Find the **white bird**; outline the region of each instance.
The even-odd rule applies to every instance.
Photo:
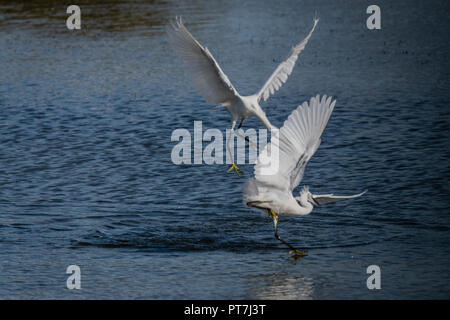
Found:
[[[243,187],[243,198],[245,206],[258,208],[268,214],[273,219],[276,238],[288,246],[296,256],[306,255],[285,242],[277,233],[278,214],[307,215],[313,210],[313,206],[318,206],[322,204],[358,197],[364,194],[367,190],[361,193],[349,196],[336,196],[332,194],[315,195],[310,192],[306,185],[295,198],[292,191],[299,185],[308,162],[320,145],[322,132],[326,126],[337,100],[332,101],[331,97],[317,95],[311,98],[309,102],[305,102],[294,110],[277,133],[272,136],[271,140],[261,152],[254,166],[254,177],[247,180]],[[267,171],[267,167],[271,164],[276,169],[271,172]],[[279,153],[276,158],[276,149]]]
[[[202,46],[191,34],[184,26],[181,19],[177,17],[175,22],[166,28],[169,42],[174,50],[184,62],[187,69],[191,74],[193,85],[203,96],[208,103],[225,107],[231,117],[231,129],[227,141],[227,150],[233,163],[227,171],[228,172],[232,169],[239,175],[239,169],[235,164],[230,148],[230,142],[237,121],[241,118],[238,129],[242,126],[243,122],[250,116],[256,116],[270,132],[277,128],[272,125],[267,118],[265,113],[259,105],[261,98],[265,101],[281,87],[293,70],[299,54],[305,47],[317,24],[318,19],[315,15],[313,26],[305,38],[294,47],[291,50],[287,57],[275,70],[259,91],[255,94],[248,96],[241,96],[234,87],[213,56],[207,48]]]

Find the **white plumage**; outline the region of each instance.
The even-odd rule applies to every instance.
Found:
[[[318,22],[317,16],[315,17],[313,26],[305,38],[292,49],[287,57],[276,69],[257,94],[258,98],[258,102],[261,98],[266,101],[270,95],[279,90],[279,89],[287,80],[293,69],[298,58],[299,53],[304,49],[316,26]]]
[[[317,95],[311,98],[309,102],[305,102],[292,112],[281,128],[271,139],[259,156],[254,167],[254,177],[247,180],[243,187],[243,198],[245,205],[263,210],[273,218],[275,227],[275,236],[298,254],[304,254],[288,244],[277,235],[277,214],[286,214],[307,215],[313,210],[313,206],[317,206],[326,203],[358,197],[366,192],[349,196],[334,196],[333,194],[317,195],[312,194],[307,186],[303,188],[298,196],[294,198],[293,191],[300,183],[307,163],[317,150],[321,142],[320,138],[327,124],[336,103],[331,97]],[[266,168],[275,165],[276,169],[268,172]]]
[[[302,190],[299,197],[294,197],[292,193],[301,181],[307,163],[317,150],[321,142],[320,138],[327,124],[336,103],[331,97],[317,95],[311,98],[309,102],[305,102],[292,112],[279,131],[273,135],[271,141],[266,146],[257,159],[254,169],[254,178],[249,179],[243,187],[244,202],[253,206],[267,209],[271,209],[280,214],[297,214],[304,215],[310,213],[314,205],[318,205],[329,202],[356,197],[363,194],[348,196],[336,196],[332,194],[322,195],[312,195],[306,187]],[[277,170],[271,174],[267,174],[263,170],[274,161],[278,161]],[[274,148],[278,148],[278,159],[270,158]],[[306,196],[306,201],[302,200],[302,195]]]
[[[200,92],[207,102],[211,104],[224,106],[229,113],[232,121],[230,133],[228,140],[229,143],[237,121],[241,118],[241,122],[238,127],[239,129],[245,120],[250,116],[256,116],[270,132],[276,129],[267,118],[259,103],[262,98],[265,102],[269,96],[279,89],[291,73],[298,58],[299,53],[304,49],[316,26],[318,21],[315,15],[313,26],[306,37],[290,51],[288,56],[275,70],[263,86],[256,94],[248,96],[241,96],[234,87],[213,56],[207,48],[202,46],[190,33],[183,24],[181,18],[177,18],[175,22],[166,28],[169,42],[174,50],[183,61],[187,70],[191,75],[193,86]],[[233,162],[232,166],[239,175],[238,169]],[[230,146],[227,142],[227,150],[231,156]]]
[[[177,18],[176,23],[167,28],[167,33],[169,41],[172,47],[185,64],[186,69],[190,72],[194,87],[200,92],[208,103],[217,105],[218,104],[229,105],[240,96],[220,67],[208,49],[203,47],[189,32],[182,23],[181,18]]]

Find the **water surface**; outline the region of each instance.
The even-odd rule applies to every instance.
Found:
[[[449,298],[450,280],[449,217],[449,80],[448,7],[447,2],[379,1],[382,12],[382,30],[371,31],[365,27],[367,2],[305,1],[168,1],[106,2],[78,1],[82,11],[82,30],[70,31],[65,27],[66,5],[50,1],[0,2],[0,298],[63,299],[384,299]],[[227,165],[174,165],[171,160],[171,134],[176,127],[193,131],[195,120],[203,120],[203,128],[228,128],[230,120],[225,110],[213,110],[190,86],[180,61],[167,45],[163,27],[174,15],[182,15],[188,28],[214,55],[241,95],[254,93],[311,26],[315,8],[319,11],[320,22],[287,83],[262,106],[273,124],[279,127],[295,107],[317,93],[336,96],[338,103],[322,138],[322,145],[308,165],[303,181],[314,193],[355,193],[367,188],[369,192],[361,198],[320,207],[307,217],[281,217],[278,230],[284,238],[310,254],[302,260],[289,260],[286,248],[274,238],[272,220],[242,206],[241,186],[252,173],[252,164],[242,165],[244,177],[225,173]],[[65,268],[74,263],[82,268],[82,290],[67,290]],[[382,290],[366,289],[366,267],[377,264],[381,269]],[[261,128],[259,121],[249,118],[245,128]]]

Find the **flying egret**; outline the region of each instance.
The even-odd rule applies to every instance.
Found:
[[[296,249],[280,237],[277,232],[278,214],[283,215],[291,214],[296,215],[307,215],[313,210],[313,206],[318,206],[322,204],[358,197],[364,194],[367,190],[358,194],[347,196],[336,196],[332,194],[315,195],[310,192],[306,185],[295,198],[292,191],[299,185],[308,162],[320,145],[320,137],[327,123],[337,100],[332,101],[331,97],[317,95],[311,98],[309,102],[305,102],[292,112],[279,131],[272,136],[271,140],[261,152],[254,166],[254,177],[247,180],[243,187],[243,198],[245,206],[257,208],[265,212],[272,218],[274,223],[275,237],[291,249],[290,253],[294,252],[296,256],[302,256],[306,254]],[[271,172],[264,171],[269,163],[273,163],[277,163],[276,169]],[[276,149],[278,153],[278,158],[271,156]]]
[[[304,49],[318,22],[317,14],[315,15],[313,26],[305,38],[294,47],[293,47],[285,60],[279,65],[257,93],[249,96],[241,96],[234,87],[206,46],[204,48],[191,34],[183,24],[181,17],[177,17],[175,22],[166,27],[169,42],[174,50],[183,61],[188,71],[192,77],[193,85],[203,96],[208,103],[223,106],[229,113],[231,117],[231,129],[228,136],[227,143],[227,151],[233,161],[227,172],[233,170],[240,176],[239,168],[235,165],[233,155],[230,148],[230,142],[237,121],[241,118],[241,121],[238,127],[239,130],[243,123],[248,117],[253,116],[257,117],[271,133],[277,128],[272,125],[267,118],[265,113],[259,105],[261,98],[265,101],[281,87],[291,73],[297,60],[299,53]]]

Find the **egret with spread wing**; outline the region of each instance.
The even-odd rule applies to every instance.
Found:
[[[281,87],[293,70],[299,54],[305,47],[317,24],[318,20],[315,15],[313,26],[305,38],[294,47],[291,50],[287,57],[275,70],[263,86],[256,94],[248,96],[241,96],[234,87],[213,56],[207,48],[202,46],[191,34],[183,24],[181,18],[177,18],[175,22],[167,27],[167,33],[169,42],[174,50],[184,62],[186,68],[190,73],[192,77],[193,86],[200,92],[208,103],[225,107],[231,117],[231,129],[227,141],[227,151],[233,163],[227,172],[233,169],[240,176],[239,168],[235,165],[230,146],[230,141],[235,127],[238,120],[241,119],[238,130],[249,116],[256,116],[270,132],[277,128],[272,125],[267,118],[265,113],[259,105],[261,98],[265,101]]]
[[[271,140],[260,153],[254,168],[254,177],[247,180],[243,187],[243,199],[245,205],[263,210],[273,219],[276,238],[288,246],[296,256],[306,255],[293,247],[280,237],[277,232],[278,214],[308,215],[315,206],[344,199],[359,197],[367,191],[349,196],[336,196],[332,194],[316,195],[311,193],[306,185],[295,198],[292,191],[299,185],[308,162],[320,145],[320,138],[334,108],[336,100],[332,101],[331,97],[317,95],[294,110],[277,133],[272,136]],[[270,173],[264,170],[271,161],[277,161],[277,170]],[[274,154],[275,147],[278,151],[278,159],[268,158]]]

